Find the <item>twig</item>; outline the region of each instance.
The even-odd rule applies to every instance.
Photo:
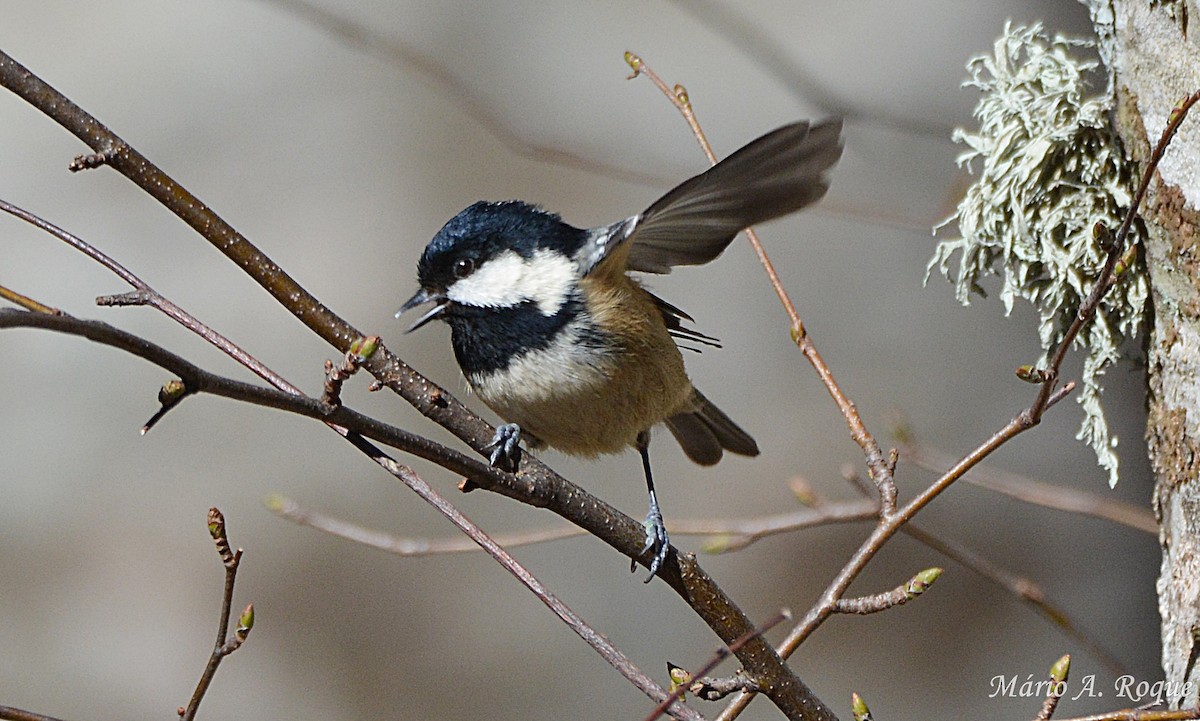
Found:
[[[639,668],[604,636],[585,622],[507,552],[413,471],[380,453],[360,437],[351,435],[350,440],[442,514],[465,534],[479,545],[506,570],[523,584],[573,631],[592,647],[598,654],[636,687],[651,698],[667,704],[671,716],[688,721],[704,721],[700,714],[682,704],[672,702],[668,692]]]
[[[369,417],[343,406],[331,409],[316,399],[259,386],[216,375],[202,369],[183,358],[153,343],[103,322],[79,319],[66,315],[52,315],[0,308],[0,329],[21,327],[46,329],[77,336],[130,353],[157,365],[182,379],[189,394],[205,393],[238,401],[289,412],[326,422],[434,462],[456,473],[487,483],[489,476],[504,474],[479,460],[411,433]]]
[[[1049,721],[1058,705],[1059,701],[1065,692],[1065,685],[1068,678],[1070,665],[1070,655],[1063,655],[1050,668],[1048,689],[1039,712],[1033,721]]]
[[[331,360],[325,360],[325,382],[321,402],[330,407],[336,407],[341,405],[340,393],[343,383],[357,372],[362,363],[373,354],[381,341],[380,337],[375,335],[356,341],[344,355],[342,362],[335,366]]]
[[[56,315],[63,314],[61,310],[41,303],[35,300],[3,286],[0,286],[0,297],[21,307],[33,312]]]
[[[399,556],[420,556],[475,552],[483,550],[469,538],[453,537],[435,539],[398,537],[388,533],[368,528],[316,511],[302,507],[293,500],[277,495],[267,498],[267,508],[286,520],[338,537]],[[493,535],[493,541],[506,548],[512,548],[585,535],[583,530],[573,526],[565,526],[560,528],[536,530],[504,535]]]
[[[871,477],[880,489],[884,515],[890,514],[895,505],[896,491],[886,459],[875,439],[865,426],[854,404],[844,393],[813,343],[768,254],[752,228],[747,228],[745,233],[789,319],[792,339],[812,366],[838,407],[850,429],[852,438],[863,450]],[[678,84],[672,89],[637,55],[626,51],[625,59],[632,69],[631,79],[641,74],[649,78],[672,103],[685,119],[710,163],[715,164],[717,159],[697,119],[685,88]]]
[[[187,707],[180,707],[178,715],[182,721],[193,721],[200,705],[223,659],[237,650],[246,639],[254,624],[254,613],[253,604],[248,605],[240,616],[233,638],[229,638],[228,631],[235,583],[242,553],[240,548],[234,551],[230,548],[226,532],[224,516],[214,507],[208,511],[208,528],[225,568],[225,582],[216,642],[205,668]]]
[[[770,619],[741,637],[730,643],[727,648],[719,648],[709,660],[691,676],[703,676],[711,671],[723,660],[733,654],[752,639],[760,636],[783,621],[791,618],[790,610],[784,609]],[[681,683],[672,691],[670,696],[662,701],[643,721],[654,721],[676,700],[682,698],[687,686]]]
[[[903,527],[902,531],[909,536],[989,580],[1012,594],[1021,601],[1028,604],[1051,623],[1082,646],[1092,657],[1107,667],[1115,678],[1127,672],[1120,661],[1094,638],[1088,635],[1068,611],[1049,598],[1041,586],[1030,578],[1016,574],[993,563],[964,545],[948,540],[930,532],[917,522],[910,522]]]
[[[290,385],[254,357],[220,334],[183,310],[164,296],[156,292],[145,282],[114,259],[72,233],[16,205],[0,198],[0,210],[20,219],[44,231],[81,252],[116,275],[135,289],[134,293],[115,296],[102,296],[96,300],[101,305],[147,305],[155,308],[219,349],[241,364],[277,387]],[[0,62],[7,57],[0,53]]]
[[[833,610],[836,613],[865,615],[879,612],[904,604],[922,594],[939,578],[944,570],[940,568],[934,567],[919,572],[905,583],[889,591],[862,597],[838,599]]]
[[[1047,483],[1015,473],[980,464],[964,475],[964,482],[999,493],[1030,504],[1106,520],[1157,536],[1158,525],[1149,509],[1096,494]],[[903,446],[906,460],[921,468],[940,473],[953,464],[953,458],[948,453],[906,440]]]
[[[0,720],[7,721],[62,721],[58,718],[7,706],[0,706]]]
[[[1133,709],[1126,709],[1082,717],[1077,717],[1066,719],[1062,719],[1058,721],[1193,721],[1200,718],[1200,708],[1193,708],[1189,709],[1161,710]]]
[[[1029,410],[1030,419],[1035,424],[1039,421],[1058,380],[1059,370],[1070,346],[1086,324],[1093,318],[1103,297],[1115,281],[1115,268],[1122,258],[1129,233],[1156,169],[1172,139],[1193,105],[1200,100],[1200,90],[1183,99],[1173,110],[1158,142],[1153,149],[1128,211],[1115,235],[1105,263],[1088,295],[1080,305],[1075,318],[1065,333],[1045,370],[1049,375],[1049,380],[1042,384],[1036,400]]]
[[[910,521],[901,528],[901,532],[984,577],[1015,596],[1021,601],[1029,604],[1051,622],[1079,643],[1095,658],[1108,667],[1115,678],[1127,673],[1121,663],[1094,638],[1090,637],[1065,609],[1050,600],[1039,584],[1027,577],[1018,575],[993,563],[962,544],[942,537],[927,530],[915,521]],[[847,480],[866,496],[870,493],[865,482],[851,468],[849,473],[844,474]]]
[[[870,520],[877,516],[877,504],[869,500],[832,503],[816,508],[801,509],[795,512],[760,518],[723,520],[719,519],[678,519],[668,522],[668,529],[672,535],[710,536],[703,549],[708,553],[725,553],[741,549],[760,539],[771,535],[831,524]],[[460,538],[409,538],[367,528],[305,508],[290,499],[277,496],[268,500],[268,508],[289,521],[401,556],[422,556],[480,551],[478,546]],[[559,540],[585,535],[584,530],[571,526],[557,528],[537,529],[495,537],[501,545],[510,548]]]

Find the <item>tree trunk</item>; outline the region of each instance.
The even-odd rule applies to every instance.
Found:
[[[1149,346],[1148,453],[1156,477],[1155,509],[1159,519],[1163,559],[1157,587],[1162,624],[1163,666],[1169,691],[1164,700],[1176,706],[1195,706],[1198,667],[1191,659],[1200,647],[1200,444],[1200,211],[1200,111],[1197,107],[1182,126],[1154,177],[1142,216],[1148,229],[1145,256],[1151,280],[1154,320]],[[1174,105],[1200,88],[1200,10],[1196,0],[1148,2],[1144,0],[1087,0],[1101,40],[1101,53],[1114,74],[1117,103],[1116,123],[1128,153],[1143,163],[1162,132]],[[1193,682],[1185,694],[1184,681]]]

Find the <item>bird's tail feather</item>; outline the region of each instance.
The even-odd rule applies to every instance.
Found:
[[[740,455],[751,456],[758,455],[759,450],[755,440],[698,391],[693,390],[693,410],[668,417],[666,425],[691,460],[701,465],[713,465],[721,459],[724,449]]]

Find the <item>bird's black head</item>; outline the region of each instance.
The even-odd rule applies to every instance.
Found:
[[[588,232],[569,225],[556,215],[519,201],[492,203],[482,201],[469,206],[445,224],[426,247],[418,263],[418,278],[421,288],[402,308],[402,312],[429,301],[438,304],[413,324],[412,330],[436,318],[480,317],[496,311],[521,308],[530,309],[546,317],[554,316],[576,292],[580,272],[573,257],[588,238]]]

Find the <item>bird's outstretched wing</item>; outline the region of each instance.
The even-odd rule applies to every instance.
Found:
[[[652,273],[668,273],[673,266],[704,264],[716,258],[742,229],[794,212],[822,198],[828,189],[827,172],[841,156],[841,121],[834,119],[811,126],[807,120],[783,126],[751,142],[703,173],[686,180],[653,203],[642,213],[596,233],[592,268],[618,248],[628,245],[626,269]]]

